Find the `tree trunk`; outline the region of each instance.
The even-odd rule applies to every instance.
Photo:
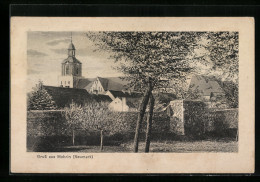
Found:
[[[140,111],[138,116],[136,128],[134,142],[134,152],[137,153],[138,151],[139,135],[141,123],[142,123],[143,119],[146,109],[152,89],[151,79],[149,77],[148,87],[147,91],[146,91],[141,104],[140,107]]]
[[[75,135],[74,130],[73,128],[72,131],[72,143],[74,147],[74,145]]]
[[[236,141],[238,141],[239,131],[237,127],[236,137]]]
[[[103,130],[100,130],[100,151],[104,150],[103,149]]]
[[[153,110],[154,108],[154,98],[151,92],[150,98],[149,113],[147,119],[147,128],[146,132],[145,147],[145,153],[148,153],[149,152],[150,144],[151,133],[152,125]]]

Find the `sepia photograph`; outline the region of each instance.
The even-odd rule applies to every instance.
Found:
[[[13,17],[11,23],[11,123],[11,172],[20,173],[246,173],[254,171],[254,24],[254,19],[249,17],[233,18],[206,18],[182,17],[176,18],[83,18]]]
[[[238,152],[238,96],[239,36],[238,32],[50,32],[32,31],[27,33],[27,62],[28,66],[27,75],[28,82],[27,109],[27,152],[180,152]]]

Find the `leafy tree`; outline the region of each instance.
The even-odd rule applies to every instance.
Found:
[[[238,32],[203,32],[200,36],[196,45],[193,52],[190,53],[189,58],[193,60],[193,66],[197,69],[197,73],[207,75],[214,76],[219,78],[224,81],[231,81],[238,84],[238,72],[239,64],[238,59],[239,49]]]
[[[229,107],[234,108],[238,108],[239,104],[238,103],[238,84],[231,81],[225,81],[223,84],[223,89],[225,93],[225,96],[227,100],[227,102],[229,106]]]
[[[90,131],[96,130],[100,132],[100,151],[104,150],[103,149],[104,141],[104,136],[107,135],[112,135],[117,133],[121,133],[129,130],[127,123],[123,120],[121,115],[117,112],[111,112],[108,108],[108,104],[103,102],[92,102],[90,103],[86,103],[83,108],[83,129],[88,130],[92,130]]]
[[[100,49],[108,51],[111,53],[111,58],[113,58],[118,65],[117,69],[124,73],[126,79],[130,82],[128,86],[144,93],[144,96],[141,104],[139,108],[139,113],[136,128],[134,143],[134,152],[138,152],[138,147],[140,127],[142,122],[149,99],[153,91],[165,87],[171,79],[180,79],[185,77],[192,70],[189,63],[186,58],[187,56],[193,48],[193,44],[197,41],[197,37],[202,33],[188,32],[97,32],[99,33],[87,32],[87,37],[93,41]],[[150,117],[152,118],[152,114],[150,113]]]
[[[50,110],[55,109],[57,108],[55,103],[52,98],[44,88],[43,86],[43,82],[41,81],[40,80],[38,84],[36,84],[36,87],[34,87],[32,92],[28,95],[28,104],[27,106],[28,110]]]
[[[88,102],[83,105],[83,106],[72,103],[70,107],[66,107],[65,110],[64,114],[68,123],[67,128],[71,129],[72,133],[72,141],[74,146],[75,135],[74,134],[76,129],[81,129],[87,131],[99,131],[100,133],[100,148],[101,152],[103,150],[104,140],[104,136],[107,135],[112,135],[114,134],[128,129],[125,122],[122,119],[119,114],[112,112],[108,110],[107,103],[103,102]]]
[[[63,115],[65,116],[67,123],[67,129],[69,129],[71,130],[72,138],[72,144],[75,145],[75,131],[76,129],[80,129],[82,126],[83,121],[83,117],[82,117],[84,113],[81,105],[78,105],[73,102],[72,102],[69,107],[65,107],[64,110]]]
[[[239,71],[238,69],[239,65],[238,58],[239,43],[238,38],[238,32],[203,32],[198,36],[196,44],[195,43],[193,49],[187,56],[187,60],[190,60],[190,66],[192,67],[195,74],[207,76],[216,78],[216,80],[222,80],[218,82],[222,87],[226,93],[225,97],[230,107],[238,107],[238,75]],[[191,93],[188,88],[188,84],[187,80],[179,80],[172,80],[171,83],[174,92],[178,98],[198,98],[201,94],[194,89]]]
[[[102,102],[90,102],[92,103],[87,103],[84,105],[83,114],[83,121],[82,125],[85,130],[96,130],[100,131],[100,151],[104,150],[103,149],[104,132],[109,132],[107,131],[111,124],[107,122],[109,111],[107,107],[107,104]]]

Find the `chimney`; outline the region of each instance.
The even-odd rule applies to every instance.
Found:
[[[127,106],[126,103],[126,97],[122,97],[122,111],[126,111]]]
[[[122,97],[122,104],[125,105],[126,105],[126,97]]]

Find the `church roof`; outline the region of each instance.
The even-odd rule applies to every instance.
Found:
[[[109,91],[116,99],[116,97],[120,97],[135,98],[143,96],[142,95],[138,93],[134,92],[130,93],[129,92],[117,91],[113,90],[109,90]]]
[[[101,84],[105,91],[106,90],[113,90],[120,91],[124,89],[124,85],[120,83],[116,82],[111,79],[107,78],[98,77],[99,80]]]
[[[90,86],[93,80],[94,81],[93,77],[92,79],[90,78],[82,78],[81,80],[80,78],[77,84],[77,88],[82,89],[88,89],[86,88],[89,84]]]
[[[87,90],[89,91],[89,90],[92,86],[94,82],[92,81],[83,88]]]
[[[75,50],[75,47],[73,43],[71,42],[68,48],[68,49]]]
[[[111,100],[109,96],[103,95],[99,95],[89,94],[85,89],[67,88],[63,87],[43,86],[43,87],[52,98],[58,108],[62,108],[68,106],[72,103],[72,101],[78,104],[83,104],[87,102],[111,102]]]
[[[81,62],[79,60],[72,56],[69,56],[69,57],[65,59],[62,63],[62,64],[67,63],[77,63],[81,64]]]

